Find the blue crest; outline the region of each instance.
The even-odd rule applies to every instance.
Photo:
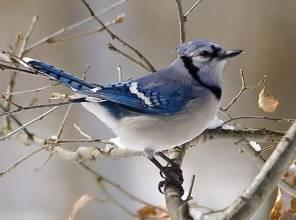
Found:
[[[220,46],[219,45],[212,42],[211,42],[204,40],[193,40],[195,41],[191,41],[183,43],[176,47],[175,51],[177,52],[179,56],[183,56],[191,54],[190,55],[192,56],[197,55],[200,51],[201,49],[206,48],[220,48]]]

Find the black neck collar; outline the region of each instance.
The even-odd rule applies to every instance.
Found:
[[[199,68],[193,65],[192,60],[192,58],[187,56],[181,56],[181,58],[184,64],[185,68],[189,71],[190,75],[204,87],[211,91],[218,100],[220,100],[222,95],[222,91],[220,87],[215,85],[210,85],[202,81],[199,74]]]

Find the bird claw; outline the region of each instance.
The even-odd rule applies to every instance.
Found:
[[[166,187],[171,186],[175,186],[173,187],[177,188],[181,195],[185,194],[182,186],[184,180],[183,179],[182,171],[179,167],[175,166],[177,167],[166,166],[168,167],[163,167],[163,170],[160,171],[160,174],[163,179],[164,177],[164,180],[159,182],[158,188],[160,192],[161,193],[163,194]]]
[[[161,165],[159,161],[154,158],[156,157],[149,158],[151,162],[155,164],[159,169],[160,171],[160,176],[165,179],[159,183],[158,188],[161,193],[164,193],[165,188],[169,186],[173,186],[173,187],[177,188],[181,195],[183,195],[184,191],[182,186],[183,182],[183,176],[182,171],[178,165],[172,160],[170,159],[166,156],[162,154],[163,155],[160,155],[164,160],[168,162],[168,165],[164,167],[165,166]]]

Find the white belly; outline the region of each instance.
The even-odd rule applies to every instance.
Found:
[[[210,94],[202,100],[199,100],[190,104],[189,110],[170,116],[165,116],[145,115],[130,117],[126,117],[118,121],[112,119],[107,111],[103,107],[98,104],[88,103],[83,103],[84,107],[95,115],[109,127],[110,127],[117,136],[116,143],[119,147],[131,148],[130,149],[142,150],[146,148],[151,148],[158,150],[169,148],[183,144],[191,140],[205,130],[209,122],[212,121],[216,114],[218,109],[219,103],[215,97],[211,94]]]
[[[121,121],[119,125],[119,144],[123,147],[134,149],[139,149],[152,148],[158,150],[169,148],[183,144],[193,139],[205,130],[209,122],[213,120],[217,112],[218,106],[218,100],[213,99],[201,108],[200,105],[197,111],[180,113],[172,116],[142,116],[126,118]]]

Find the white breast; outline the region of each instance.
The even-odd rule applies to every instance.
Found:
[[[146,148],[151,148],[158,150],[169,148],[183,144],[191,140],[204,131],[208,124],[215,116],[217,112],[219,104],[218,100],[213,95],[209,93],[209,95],[197,101],[190,103],[186,111],[172,116],[163,116],[145,115],[134,117],[128,117],[121,120],[118,126],[118,130],[116,132],[118,135],[117,143],[122,147],[126,147],[126,148],[142,150]]]
[[[113,139],[116,140],[116,144],[120,147],[130,148],[131,149],[142,150],[146,148],[151,148],[158,150],[169,148],[183,144],[191,140],[205,130],[209,122],[213,120],[218,110],[219,102],[209,90],[201,96],[187,105],[184,111],[171,116],[159,116],[146,114],[145,115],[126,117],[120,120],[114,119],[110,113],[102,106],[98,103],[82,103],[83,107],[92,113],[111,129],[118,137]]]

